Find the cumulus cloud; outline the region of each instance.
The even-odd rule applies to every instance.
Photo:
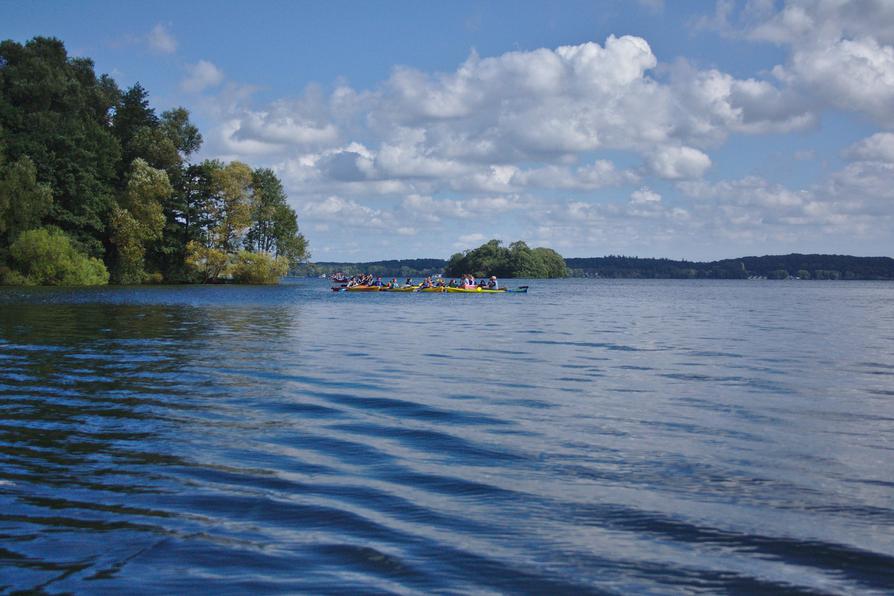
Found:
[[[883,133],[877,133],[850,146],[843,153],[844,157],[851,160],[883,162],[894,163],[894,133],[881,132]]]
[[[435,199],[429,196],[411,194],[402,201],[401,207],[404,212],[408,212],[433,222],[441,221],[444,217],[456,219],[478,219],[490,217],[526,207],[528,202],[515,196],[479,197],[460,200],[442,199]]]
[[[660,77],[653,74],[659,62],[648,43],[638,36],[608,36],[603,43],[592,42],[483,57],[473,53],[453,71],[431,72],[397,66],[388,78],[369,90],[357,90],[339,81],[330,93],[312,84],[300,96],[255,107],[247,96],[222,104],[209,143],[222,155],[264,158],[277,168],[291,192],[308,197],[392,197],[422,218],[422,208],[407,197],[433,197],[429,217],[453,217],[469,211],[475,197],[496,196],[520,203],[529,193],[568,192],[575,198],[612,188],[632,187],[620,196],[628,195],[651,177],[673,180],[697,180],[711,168],[710,151],[733,134],[781,133],[813,127],[817,117],[796,90],[759,78],[740,79],[716,69],[701,70],[682,60],[665,69]],[[183,86],[195,93],[220,83],[223,75],[211,63],[198,63]],[[620,157],[632,165],[620,168],[614,160]]]
[[[304,203],[300,210],[301,214],[309,220],[315,222],[329,222],[349,227],[375,230],[398,229],[393,216],[390,212],[366,206],[355,201],[335,196],[330,196],[322,200]],[[410,231],[411,227],[404,230]]]
[[[885,221],[894,152],[894,135],[879,132],[846,149],[841,153],[851,163],[807,188],[791,189],[756,175],[711,182],[713,151],[734,135],[767,135],[816,129],[823,110],[832,107],[860,112],[884,122],[892,107],[892,32],[836,2],[788,2],[780,8],[776,3],[752,0],[745,5],[719,3],[711,25],[748,39],[779,44],[786,50],[784,63],[744,78],[682,60],[661,65],[646,40],[633,36],[610,36],[603,41],[482,57],[474,53],[454,69],[442,73],[397,66],[386,79],[368,89],[355,89],[340,81],[329,92],[313,85],[297,96],[254,106],[249,95],[238,97],[224,84],[209,143],[220,155],[257,157],[278,170],[309,228],[387,230],[396,234],[429,238],[442,226],[466,229],[477,221],[495,222],[494,234],[506,220],[527,222],[529,238],[599,247],[601,242],[647,242],[711,234],[742,241],[832,229],[865,234]],[[195,93],[222,84],[223,74],[212,68],[192,68]],[[884,20],[887,9],[868,1],[869,14]]]
[[[789,48],[788,60],[772,69],[774,76],[785,86],[783,106],[799,99],[802,106],[815,112],[827,106],[866,114],[884,126],[890,126],[890,115],[894,104],[894,3],[877,0],[846,2],[839,0],[787,0],[779,7],[766,0],[749,0],[741,8],[729,0],[718,0],[714,17],[701,19],[697,24],[733,36],[778,44]]]
[[[661,200],[661,195],[658,193],[653,191],[647,187],[643,187],[630,194],[630,202],[633,204],[658,204]]]
[[[170,54],[176,52],[177,46],[177,42],[173,35],[171,34],[167,25],[158,22],[146,36],[146,41],[151,49],[159,53]]]
[[[711,160],[706,154],[692,147],[678,146],[660,147],[649,159],[649,166],[656,175],[666,179],[699,178],[711,165]]]
[[[224,75],[222,71],[211,62],[204,60],[199,60],[196,64],[186,65],[187,75],[181,82],[180,86],[182,90],[188,93],[199,93],[207,89],[218,85],[224,80]]]

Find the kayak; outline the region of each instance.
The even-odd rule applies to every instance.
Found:
[[[446,292],[453,293],[495,293],[502,292],[502,290],[491,290],[480,288],[472,288],[448,287]]]
[[[455,287],[448,287],[446,292],[453,293],[523,293],[527,293],[528,286],[522,286],[515,289],[489,289],[483,288],[467,289]]]
[[[396,288],[392,288],[373,286],[358,285],[347,287],[332,287],[332,292],[410,292],[441,293],[492,294],[515,293],[527,293],[528,286],[521,286],[517,288],[497,289],[497,290],[481,288],[467,289],[456,287],[435,287],[421,288],[418,286],[411,286]]]

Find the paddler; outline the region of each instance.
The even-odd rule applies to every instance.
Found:
[[[487,288],[493,290],[499,290],[499,284],[497,280],[496,276],[492,275],[489,280],[487,284]]]

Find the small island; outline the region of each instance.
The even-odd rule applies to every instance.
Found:
[[[203,138],[185,108],[175,107],[159,114],[149,105],[149,92],[138,83],[123,92],[109,75],[96,75],[91,59],[69,57],[62,41],[38,36],[23,45],[10,40],[0,43],[0,257],[0,283],[11,285],[79,285],[161,283],[274,283],[308,257],[308,248],[280,181],[271,169],[253,168],[244,163],[213,160],[192,163],[189,158],[200,149]]]

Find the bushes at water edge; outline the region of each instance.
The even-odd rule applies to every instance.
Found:
[[[72,244],[68,236],[58,228],[38,228],[22,232],[9,248],[9,252],[12,268],[3,273],[2,283],[17,285],[55,285],[70,286],[103,285],[109,282],[109,273],[102,261],[79,252]]]
[[[275,257],[267,253],[251,252],[242,250],[236,255],[231,270],[232,279],[237,283],[250,284],[275,284],[289,272],[289,260],[282,256]]]

